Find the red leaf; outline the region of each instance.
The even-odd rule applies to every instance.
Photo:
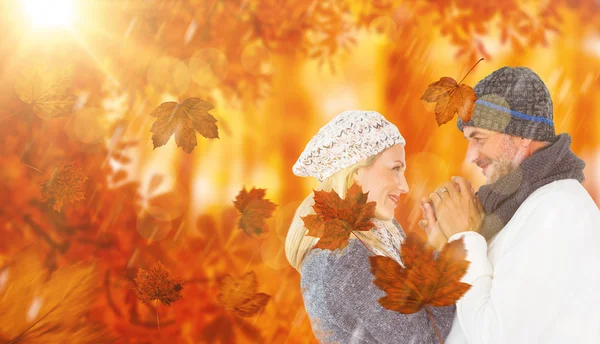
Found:
[[[348,239],[353,231],[368,231],[375,225],[371,222],[371,218],[375,217],[375,202],[367,202],[368,193],[366,194],[362,192],[362,188],[355,182],[349,189],[345,198],[341,199],[337,193],[333,190],[329,192],[323,191],[314,191],[314,196],[315,204],[312,206],[316,213],[302,217],[302,219],[308,231],[307,235],[320,238],[315,248],[327,249],[331,250],[342,249],[348,245]]]

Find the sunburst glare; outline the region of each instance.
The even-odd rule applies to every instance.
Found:
[[[46,28],[62,26],[69,26],[73,18],[73,0],[56,0],[52,1],[46,0],[24,0],[24,6],[26,13],[30,19],[33,26],[39,28]]]

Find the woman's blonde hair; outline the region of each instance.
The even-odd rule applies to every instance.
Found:
[[[309,232],[301,218],[307,215],[316,213],[312,207],[314,204],[314,192],[311,192],[302,202],[296,210],[286,238],[285,249],[286,256],[290,264],[299,271],[305,258],[320,238],[305,235]],[[370,167],[381,155],[383,151],[362,160],[355,164],[340,170],[324,180],[316,189],[319,191],[329,191],[334,190],[341,198],[345,197],[347,191],[355,180],[355,173],[359,168],[366,167]],[[355,231],[354,234],[367,245],[384,253],[387,256],[394,258],[388,248],[370,231]],[[392,233],[398,232],[391,221],[379,221]]]

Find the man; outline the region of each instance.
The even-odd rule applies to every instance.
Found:
[[[529,69],[520,67],[503,67],[484,78],[474,87],[478,97],[471,120],[466,123],[459,119],[457,125],[469,142],[466,158],[481,168],[488,182],[475,194],[465,179],[456,177],[430,195],[430,199],[422,203],[424,218],[419,224],[433,237],[447,238],[449,242],[463,237],[471,264],[462,281],[473,286],[458,302],[452,330],[445,343],[487,344],[492,343],[512,344],[519,343],[600,343],[600,211],[583,186],[585,163],[570,150],[571,137],[565,133],[555,136],[552,103],[549,92],[539,76]]]

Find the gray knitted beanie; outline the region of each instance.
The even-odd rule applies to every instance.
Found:
[[[541,141],[552,141],[555,137],[553,118],[553,105],[548,89],[538,75],[528,68],[522,67],[502,67],[492,73],[476,84],[474,88],[478,99],[475,103],[472,117],[466,124],[458,117],[457,128],[462,131],[465,126],[471,126],[486,129],[524,138],[529,138]]]

